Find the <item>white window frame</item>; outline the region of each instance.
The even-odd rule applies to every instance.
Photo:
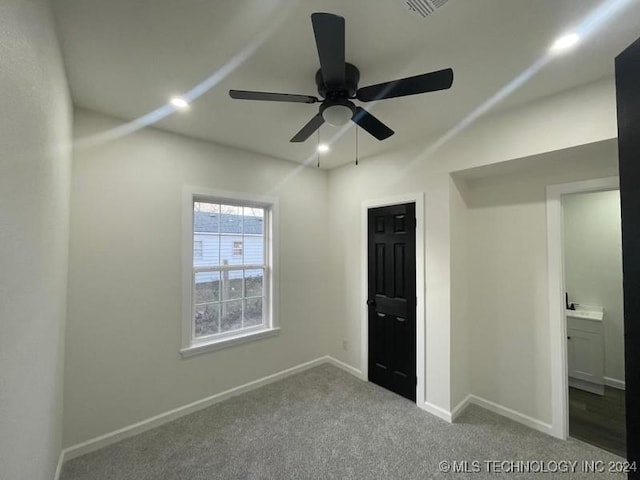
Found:
[[[182,342],[180,354],[184,357],[215,350],[279,334],[278,308],[278,201],[276,197],[209,189],[199,187],[185,186],[183,190],[182,261],[183,276],[182,321]],[[261,208],[265,210],[264,224],[265,254],[265,271],[264,280],[265,298],[263,304],[264,325],[199,338],[194,335],[193,304],[193,280],[194,276],[193,255],[194,231],[193,222],[194,218],[193,209],[197,201]]]

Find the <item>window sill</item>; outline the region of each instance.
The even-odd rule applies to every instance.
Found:
[[[235,336],[222,339],[212,340],[205,343],[197,343],[181,349],[180,353],[182,357],[188,357],[233,346],[244,343],[278,335],[281,330],[277,327],[273,328],[269,328],[249,333],[239,334]]]

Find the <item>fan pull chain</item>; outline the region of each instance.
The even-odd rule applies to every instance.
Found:
[[[320,142],[320,130],[318,127],[317,133],[318,131],[317,150],[317,168],[320,168],[320,148],[319,150]]]
[[[355,161],[355,165],[358,166],[358,131],[359,129],[356,125],[355,130],[355,134],[356,152]]]

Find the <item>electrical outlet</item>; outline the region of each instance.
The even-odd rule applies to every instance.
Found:
[[[344,351],[348,350],[348,340],[344,339],[343,338],[342,345]]]

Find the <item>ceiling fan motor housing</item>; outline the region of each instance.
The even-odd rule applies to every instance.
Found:
[[[357,67],[349,63],[345,63],[345,81],[343,85],[326,85],[323,78],[322,71],[318,70],[316,74],[315,79],[320,96],[328,100],[341,98],[345,99],[352,98],[355,96],[360,77],[360,73]]]

